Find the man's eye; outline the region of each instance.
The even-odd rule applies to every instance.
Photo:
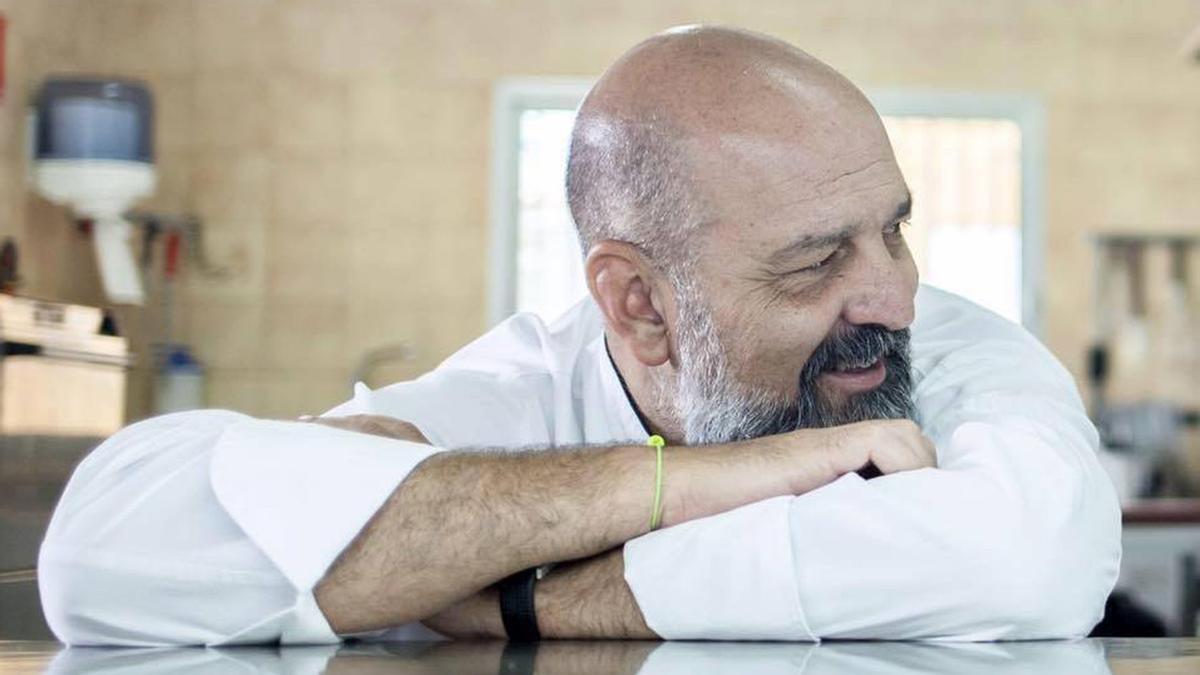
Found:
[[[898,221],[884,228],[883,232],[885,236],[894,237],[901,236],[903,227],[909,224],[908,219]]]
[[[817,271],[827,266],[834,261],[838,254],[836,250],[820,261],[811,265],[801,268],[795,271],[800,273]]]

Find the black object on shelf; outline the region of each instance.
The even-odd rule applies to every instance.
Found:
[[[0,293],[14,293],[20,280],[19,273],[19,259],[17,246],[15,240],[11,237],[6,237],[0,247]]]

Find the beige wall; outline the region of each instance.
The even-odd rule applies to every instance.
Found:
[[[152,205],[170,211],[192,210],[205,217],[214,259],[233,268],[226,280],[187,279],[180,293],[179,336],[194,344],[210,368],[210,403],[268,416],[318,411],[346,397],[352,366],[365,349],[399,340],[413,344],[415,359],[386,371],[386,378],[414,377],[484,329],[490,92],[496,78],[518,75],[594,76],[633,42],[670,25],[700,21],[729,23],[770,32],[815,53],[861,85],[1028,92],[1043,99],[1048,114],[1045,325],[1048,344],[1078,373],[1089,330],[1091,252],[1086,233],[1102,228],[1200,229],[1200,68],[1178,57],[1181,42],[1200,19],[1200,1],[1094,1],[828,0],[537,2],[431,0],[0,0],[10,21],[9,86],[0,116],[0,234],[16,233],[24,246],[29,293],[97,302],[91,255],[58,210],[23,194],[20,128],[28,92],[47,71],[102,72],[144,78],[153,85],[159,107],[160,190]],[[143,343],[159,320],[152,312],[126,318]],[[133,409],[140,412],[146,394],[135,386]]]

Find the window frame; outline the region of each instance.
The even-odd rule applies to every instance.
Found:
[[[1022,325],[1033,334],[1040,336],[1042,331],[1042,296],[1044,275],[1045,199],[1044,173],[1045,169],[1045,108],[1040,99],[1029,94],[1004,92],[961,91],[903,88],[875,88],[864,91],[882,117],[927,117],[1003,119],[1017,123],[1021,136],[1020,178],[1021,200],[1020,215],[1021,241],[1021,295]]]
[[[592,81],[578,78],[511,78],[498,81],[493,90],[492,127],[492,153],[489,210],[490,235],[489,250],[489,284],[487,292],[487,323],[490,328],[515,313],[517,299],[516,278],[518,231],[519,125],[522,112],[531,109],[576,110],[591,87]]]
[[[903,88],[871,88],[864,91],[882,117],[934,117],[1007,119],[1017,124],[1021,134],[1021,262],[1022,324],[1035,335],[1041,335],[1044,269],[1045,167],[1045,107],[1038,97],[1022,93],[961,91]],[[518,231],[518,197],[519,123],[522,112],[531,109],[576,110],[593,84],[591,80],[579,78],[522,78],[498,79],[493,89],[489,216],[489,285],[487,293],[487,323],[492,327],[514,313],[516,306],[516,275]]]

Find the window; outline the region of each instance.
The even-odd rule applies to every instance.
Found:
[[[914,197],[914,216],[908,238],[924,282],[955,292],[1021,324],[1036,334],[1040,332],[1040,295],[1042,278],[1044,130],[1044,109],[1036,99],[1012,94],[899,90],[875,90],[866,92],[883,117],[900,165]]]
[[[1041,158],[1042,111],[1038,103],[1021,97],[900,91],[883,91],[870,96],[883,116],[899,164],[914,195],[913,223],[907,237],[924,283],[956,292],[1037,332],[1037,292],[1040,278]],[[587,91],[587,82],[507,82],[497,88],[495,127],[497,153],[493,165],[493,220],[491,321],[495,323],[515,311],[533,311],[550,322],[586,294],[579,247],[564,195],[565,165],[574,110]]]
[[[551,321],[571,306],[586,293],[580,246],[566,200],[564,187],[566,163],[574,114],[573,110],[551,109],[531,109],[520,112],[518,130],[518,152],[516,272],[516,311],[533,311],[547,321]]]
[[[1019,128],[1012,120],[932,117],[887,117],[883,118],[899,164],[913,195],[913,217],[907,240],[924,283],[956,292],[1018,323],[1022,318],[1020,188],[1021,133]]]

